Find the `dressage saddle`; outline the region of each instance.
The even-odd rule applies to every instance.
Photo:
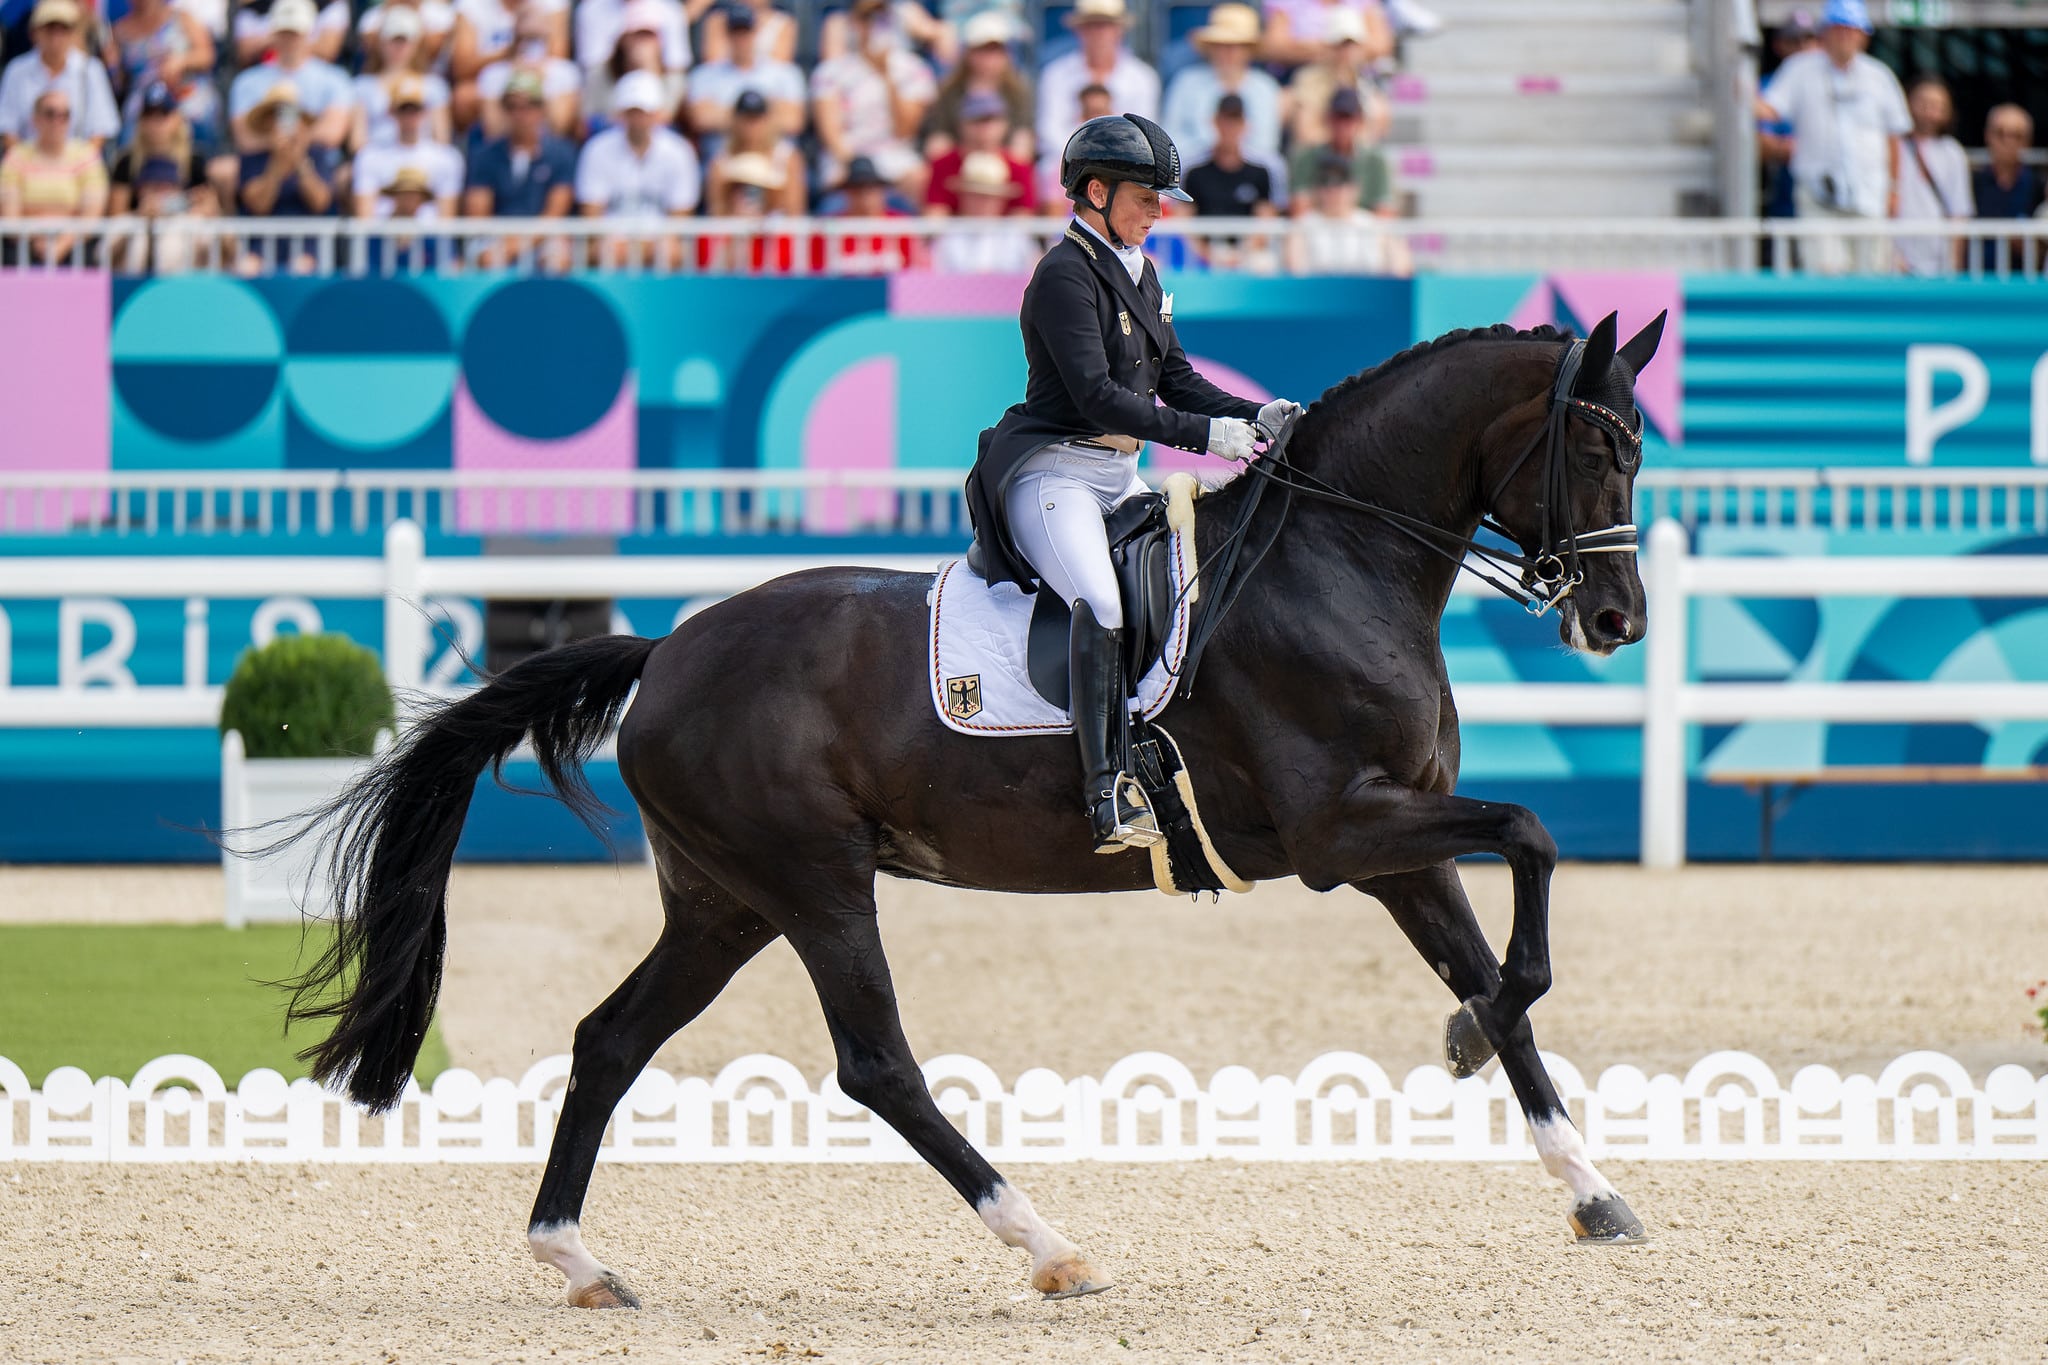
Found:
[[[1125,676],[1132,686],[1149,671],[1163,649],[1173,614],[1174,598],[1171,570],[1172,534],[1166,519],[1166,498],[1156,492],[1131,497],[1107,514],[1105,522],[1125,620]],[[1034,688],[1047,701],[1065,711],[1069,705],[1069,648],[1072,607],[1052,592],[1035,593],[1027,644],[1027,671]],[[968,568],[985,577],[978,542],[969,551]]]

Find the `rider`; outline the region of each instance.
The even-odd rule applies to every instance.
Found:
[[[1148,441],[1236,460],[1255,459],[1260,431],[1273,432],[1300,408],[1286,399],[1259,404],[1224,393],[1194,371],[1180,346],[1156,270],[1140,248],[1161,213],[1161,194],[1183,202],[1179,154],[1163,129],[1145,118],[1125,113],[1089,119],[1070,137],[1063,152],[1060,181],[1075,209],[1063,238],[1040,260],[1023,300],[1020,322],[1028,370],[1026,397],[983,434],[966,493],[987,581],[1054,590],[1073,607],[1069,654],[1072,719],[1080,750],[1086,804],[1099,854],[1158,843],[1158,825],[1137,788],[1120,774],[1128,714],[1122,643],[1123,614],[1103,519],[1111,509],[1148,489],[1136,472],[1138,450]]]

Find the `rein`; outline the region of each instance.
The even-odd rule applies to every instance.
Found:
[[[1481,527],[1519,545],[1519,539],[1491,515],[1492,505],[1540,447],[1545,449],[1539,546],[1534,553],[1510,551],[1353,496],[1286,460],[1294,423],[1269,437],[1267,453],[1247,467],[1261,479],[1250,488],[1230,532],[1188,586],[1212,570],[1209,605],[1194,629],[1179,674],[1178,695],[1189,697],[1201,654],[1249,577],[1277,541],[1296,493],[1371,516],[1474,576],[1539,618],[1561,605],[1584,579],[1581,556],[1637,552],[1638,528],[1631,522],[1579,533],[1573,524],[1564,436],[1574,414],[1594,422],[1615,437],[1618,461],[1631,472],[1641,464],[1643,423],[1639,412],[1632,425],[1611,409],[1574,395],[1586,342],[1577,338],[1560,360],[1543,429],[1488,492]],[[1255,555],[1239,570],[1238,563],[1252,521],[1268,486],[1283,490],[1281,513]]]

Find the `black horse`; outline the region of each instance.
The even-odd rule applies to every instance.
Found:
[[[1077,805],[1074,747],[1064,738],[981,740],[949,732],[932,714],[924,654],[930,575],[839,569],[798,572],[711,607],[662,640],[614,635],[542,653],[419,720],[390,754],[310,827],[327,833],[342,906],[332,947],[300,983],[293,1016],[333,1018],[332,1035],[306,1053],[315,1073],[375,1109],[394,1104],[415,1062],[440,986],[449,867],[476,779],[528,737],[551,784],[579,815],[601,810],[579,769],[616,723],[620,770],[641,811],[658,869],[666,925],[646,960],[576,1029],[572,1074],[529,1228],[533,1255],[565,1273],[573,1305],[637,1306],[627,1286],[584,1248],[577,1223],[608,1116],[659,1046],[706,1007],[741,966],[778,936],[788,938],[813,979],[836,1048],[839,1085],[891,1125],[959,1191],[1003,1241],[1030,1252],[1034,1287],[1057,1297],[1107,1288],[1107,1280],[975,1151],[929,1096],[901,1027],[875,910],[876,873],[1009,892],[1136,891],[1153,885],[1143,856],[1097,856]],[[1612,315],[1581,344],[1553,329],[1452,332],[1334,387],[1298,421],[1284,466],[1237,482],[1197,504],[1204,562],[1231,537],[1257,488],[1290,479],[1319,495],[1269,499],[1242,539],[1270,543],[1210,641],[1196,687],[1167,710],[1217,850],[1237,873],[1258,880],[1292,875],[1319,891],[1348,884],[1379,900],[1461,1002],[1446,1035],[1453,1068],[1466,1075],[1497,1051],[1549,1171],[1572,1187],[1572,1224],[1584,1240],[1635,1241],[1642,1226],[1591,1164],[1540,1061],[1524,1012],[1550,985],[1546,903],[1556,846],[1529,809],[1454,795],[1461,741],[1438,634],[1464,542],[1487,517],[1523,547],[1527,579],[1550,585],[1566,644],[1604,654],[1643,636],[1644,596],[1632,553],[1577,556],[1573,541],[1627,545],[1640,438],[1632,384],[1657,347],[1662,318],[1618,350]],[[1511,866],[1515,911],[1505,963],[1497,965],[1467,902],[1453,859],[1483,852]]]

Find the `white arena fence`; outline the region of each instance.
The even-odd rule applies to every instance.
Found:
[[[1644,571],[1650,621],[1643,683],[1467,683],[1454,689],[1465,722],[1638,727],[1642,735],[1642,862],[1673,867],[1685,861],[1688,735],[1692,725],[1796,720],[1841,723],[1977,723],[2048,720],[2048,683],[1892,681],[1731,683],[1690,680],[1692,604],[1698,598],[1949,597],[2048,598],[2048,556],[1695,556],[1684,526],[1667,518],[1650,529]],[[271,597],[382,599],[385,675],[401,691],[423,691],[431,681],[429,609],[467,622],[471,650],[480,645],[481,622],[466,599],[720,598],[824,561],[925,573],[937,567],[931,555],[812,557],[792,555],[698,555],[426,556],[420,527],[402,520],[386,530],[383,556],[106,556],[0,557],[0,600],[185,599],[188,622],[204,620],[208,598]],[[203,683],[203,673],[185,686],[11,686],[0,676],[0,728],[214,727],[219,719],[220,688]],[[1492,591],[1465,575],[1455,591],[1472,596]],[[188,671],[205,653],[188,642]]]
[[[1397,1082],[1369,1057],[1349,1052],[1324,1053],[1291,1077],[1226,1066],[1203,1083],[1179,1060],[1149,1051],[1124,1058],[1095,1079],[1030,1069],[1008,1086],[983,1062],[953,1054],[926,1063],[923,1077],[943,1111],[992,1159],[1002,1162],[1137,1162],[1200,1159],[1503,1161],[1535,1154],[1510,1086],[1500,1070],[1456,1081],[1441,1066],[1420,1066]],[[541,1060],[515,1081],[451,1069],[426,1089],[411,1081],[391,1115],[372,1118],[333,1091],[265,1069],[248,1073],[232,1091],[214,1069],[190,1056],[163,1056],[126,1081],[59,1067],[35,1090],[19,1067],[0,1057],[0,1161],[182,1162],[536,1162],[544,1160],[571,1074],[567,1055]],[[2040,1160],[2048,1157],[2048,1080],[2017,1064],[1994,1068],[1980,1085],[1954,1058],[1924,1050],[1899,1056],[1874,1077],[1807,1065],[1785,1081],[1755,1055],[1717,1051],[1680,1076],[1612,1066],[1590,1084],[1567,1060],[1547,1054],[1544,1061],[1595,1157],[1652,1160]],[[830,1074],[815,1086],[789,1061],[753,1054],[708,1079],[649,1069],[638,1078],[612,1118],[600,1159],[625,1163],[896,1162],[918,1159],[892,1128],[844,1095]]]
[[[597,219],[459,219],[404,223],[326,218],[180,218],[42,219],[0,221],[0,258],[28,263],[20,268],[109,268],[125,273],[333,274],[395,276],[489,270],[528,274],[612,270],[642,274],[873,274],[902,267],[961,273],[1023,273],[1064,229],[1064,218],[674,218],[646,222]],[[1292,274],[1311,238],[1358,238],[1330,250],[1307,250],[1307,259],[1381,260],[1377,273],[1577,269],[1795,273],[1809,243],[1941,238],[1967,243],[1964,277],[2040,278],[2048,251],[2048,221],[1982,220],[1943,225],[1909,222],[1731,218],[1579,219],[1373,219],[1345,225],[1302,219],[1189,217],[1163,219],[1154,232],[1210,268],[1269,275]],[[1853,263],[1877,276],[1895,276],[1889,253],[1873,249]],[[2011,243],[1985,265],[1981,243]]]
[[[791,536],[812,533],[968,537],[962,469],[901,468],[861,470],[710,468],[547,471],[384,470],[0,472],[0,534],[72,534],[113,539],[139,535],[262,537],[376,533],[406,519],[442,534],[506,533],[674,538]],[[1688,526],[1854,533],[2048,534],[2048,466],[1863,468],[1645,469],[1636,480],[1638,524],[1670,516]]]

